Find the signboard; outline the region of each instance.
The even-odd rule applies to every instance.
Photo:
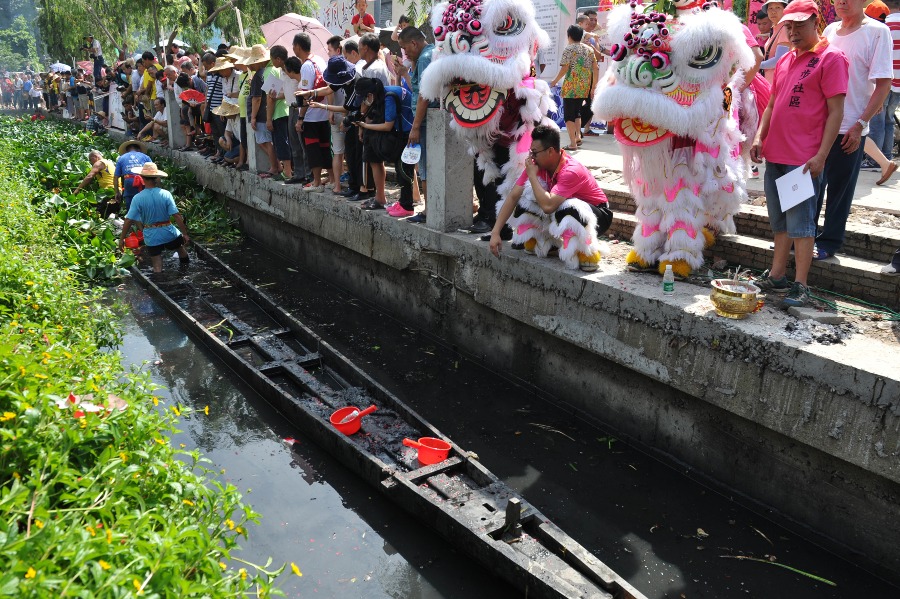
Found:
[[[538,75],[542,80],[551,81],[559,71],[560,65],[559,59],[567,43],[566,29],[573,24],[576,15],[575,0],[533,0],[537,24],[548,33],[551,42],[550,46],[542,51],[542,59],[546,69]],[[569,14],[563,13],[558,4],[564,5]]]
[[[322,24],[327,29],[335,35],[345,36],[345,28],[348,28],[352,18],[356,13],[355,0],[328,0],[321,4],[322,7],[317,14],[316,17]]]

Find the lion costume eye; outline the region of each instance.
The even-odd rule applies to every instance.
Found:
[[[498,26],[494,28],[494,33],[503,36],[511,36],[520,34],[525,29],[525,23],[519,19],[507,14],[505,19]]]
[[[714,67],[720,60],[722,56],[722,49],[719,47],[706,46],[700,53],[696,55],[689,61],[688,66],[697,69],[708,69]]]

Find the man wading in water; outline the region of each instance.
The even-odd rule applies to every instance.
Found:
[[[140,167],[130,169],[132,173],[143,179],[144,190],[134,196],[125,219],[119,242],[119,249],[122,250],[132,225],[136,222],[142,223],[146,249],[151,258],[153,272],[158,273],[162,271],[162,250],[177,251],[181,264],[186,265],[189,259],[185,246],[190,240],[183,218],[178,211],[171,193],[158,187],[159,178],[168,176],[165,172],[158,169],[154,163],[150,162]],[[170,222],[173,216],[178,228]]]

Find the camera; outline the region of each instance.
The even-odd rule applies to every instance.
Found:
[[[347,114],[347,116],[343,120],[343,127],[348,128],[363,120],[363,116],[359,110],[353,110]]]

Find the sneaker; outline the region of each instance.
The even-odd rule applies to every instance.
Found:
[[[810,300],[808,288],[804,285],[798,282],[794,282],[791,286],[790,290],[781,302],[781,307],[785,309],[793,307],[800,307],[805,306]]]
[[[886,275],[896,275],[900,274],[900,266],[896,266],[892,264],[889,264],[882,266],[879,272]]]
[[[754,179],[758,179],[759,177],[759,171],[758,167],[754,166],[751,166],[750,174],[750,178]]]
[[[483,220],[476,220],[470,227],[457,229],[460,233],[479,234],[483,234],[490,233],[492,229],[492,225],[487,222]]]
[[[402,207],[398,201],[390,206],[386,210],[387,214],[393,217],[400,218],[411,217],[416,213],[412,210],[408,210]]]
[[[408,222],[419,224],[426,224],[426,212],[420,212],[411,217],[407,219],[407,223]]]
[[[345,183],[349,182],[349,173],[344,172],[340,177],[339,180],[341,183]]]
[[[861,170],[876,170],[880,171],[881,167],[877,163],[870,159],[871,158],[866,157],[863,161],[860,167]]]
[[[776,279],[769,276],[769,272],[768,270],[763,273],[761,278],[754,281],[755,285],[760,288],[763,292],[786,293],[792,289],[791,283],[787,280],[786,276]]]
[[[324,186],[320,185],[310,182],[302,187],[303,191],[310,192],[320,192],[324,190]]]

